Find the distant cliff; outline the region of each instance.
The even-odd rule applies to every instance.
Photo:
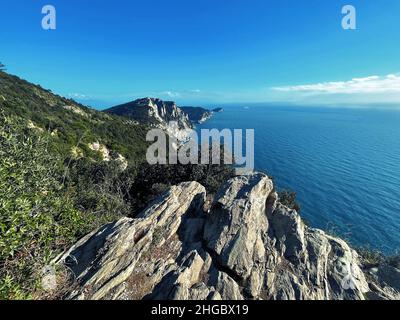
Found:
[[[204,107],[197,107],[186,106],[181,108],[188,116],[190,121],[195,124],[201,124],[205,122],[211,118],[215,113],[219,113],[223,111],[223,109],[221,108],[216,108],[211,110],[203,108]]]
[[[105,110],[106,113],[122,116],[133,120],[138,123],[158,127],[165,130],[169,133],[181,140],[185,140],[187,130],[192,129],[195,124],[199,124],[204,122],[211,118],[214,112],[210,110],[200,107],[188,107],[190,106],[181,107],[177,106],[175,102],[169,101],[165,101],[155,98],[143,98]],[[170,123],[171,121],[177,123],[177,127],[172,127]],[[221,109],[216,109],[215,113],[223,110]]]
[[[190,120],[191,121],[196,124],[200,124],[203,123],[212,117],[213,113],[213,111],[200,107],[186,107],[188,106],[180,108],[188,115],[188,116]]]
[[[56,263],[67,266],[73,273],[75,285],[67,290],[66,299],[169,299],[186,300],[190,299],[231,300],[257,299],[278,300],[333,299],[337,300],[400,299],[399,266],[384,264],[372,267],[363,265],[358,254],[344,241],[319,230],[307,227],[297,212],[286,207],[280,203],[271,180],[265,174],[255,173],[249,176],[238,176],[228,181],[216,195],[211,205],[206,202],[206,189],[197,182],[183,183],[173,187],[134,219],[126,218],[104,226],[83,238],[58,259]]]
[[[222,108],[216,108],[212,110],[212,112],[217,113],[223,112],[225,110]]]

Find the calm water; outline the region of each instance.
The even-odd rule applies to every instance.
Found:
[[[278,188],[286,188],[296,191],[302,210],[302,216],[314,227],[332,230],[355,245],[365,245],[382,250],[387,253],[393,253],[400,248],[400,111],[395,111],[364,109],[340,109],[256,106],[247,107],[231,106],[198,128],[244,128],[255,129],[255,161],[256,169],[262,170],[273,176]]]

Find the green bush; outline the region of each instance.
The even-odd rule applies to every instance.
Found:
[[[88,213],[94,218],[97,225],[115,220],[130,214],[131,210],[130,190],[136,175],[135,169],[131,167],[122,171],[119,161],[101,162],[96,162],[86,158],[82,158],[76,160],[68,161],[68,169],[66,177],[66,186],[74,192],[75,206]]]
[[[131,188],[130,194],[132,214],[134,216],[142,211],[147,205],[150,202],[156,198],[170,187],[183,182],[192,181],[196,181],[203,185],[206,189],[208,194],[215,194],[227,180],[234,176],[234,170],[232,166],[228,165],[151,165],[144,163],[137,169],[137,175]]]
[[[72,200],[62,186],[58,167],[59,161],[51,156],[47,149],[47,139],[34,134],[31,130],[25,128],[25,124],[13,117],[7,117],[0,113],[0,260],[0,299],[16,299],[29,298],[30,293],[39,287],[40,271],[45,264],[49,263],[55,254],[75,240],[77,236],[87,231],[84,227],[87,222],[80,211],[74,209]]]

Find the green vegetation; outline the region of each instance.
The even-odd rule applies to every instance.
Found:
[[[400,254],[396,254],[388,256],[384,255],[381,251],[367,247],[361,247],[356,249],[360,257],[361,262],[364,268],[368,269],[371,268],[376,267],[383,264],[387,264],[396,268],[400,268]]]
[[[58,96],[47,90],[4,72],[0,72],[0,107],[7,115],[14,115],[26,120],[26,125],[39,131],[46,131],[53,134],[49,147],[64,157],[70,156],[72,148],[78,148],[85,156],[96,158],[96,153],[89,149],[89,144],[96,142],[103,144],[110,150],[120,153],[131,163],[140,163],[144,158],[144,151],[147,145],[145,138],[146,127],[134,124],[130,120],[100,112],[81,105],[72,100]]]
[[[198,123],[206,117],[210,117],[212,116],[212,112],[211,111],[201,107],[181,107],[181,108],[188,116],[191,121],[195,123]]]
[[[19,78],[0,71],[0,283],[0,299],[32,299],[44,294],[41,286],[42,270],[59,254],[84,235],[102,225],[125,216],[134,216],[154,198],[164,192],[172,185],[185,181],[197,180],[205,186],[209,192],[214,193],[226,179],[233,175],[233,169],[228,166],[150,166],[145,163],[147,144],[145,137],[148,127],[134,122],[128,119],[94,110],[62,97]],[[107,148],[111,157],[110,161],[103,161],[103,155],[89,146],[96,142]],[[128,168],[123,167],[118,159],[119,154],[128,160]]]
[[[72,198],[60,183],[61,177],[58,165],[59,160],[48,152],[47,139],[25,129],[24,123],[13,117],[8,117],[0,113],[0,260],[0,299],[17,299],[28,298],[38,287],[38,280],[41,268],[49,262],[56,252],[70,244],[78,237],[88,231],[86,227],[88,223],[81,211],[74,209]]]
[[[203,185],[209,194],[215,194],[222,185],[225,182],[234,175],[234,170],[231,166],[225,165],[151,165],[144,163],[138,170],[136,179],[132,186],[130,195],[132,211],[133,216],[145,208],[147,204],[173,185],[188,181],[197,181]]]
[[[133,183],[136,178],[136,169],[130,166],[127,170],[123,170],[118,162],[114,161],[108,162],[94,162],[85,158],[70,161],[65,176],[65,185],[69,190],[73,190],[74,194],[75,206],[81,210],[88,212],[94,217],[97,225],[101,225],[106,222],[115,220],[131,214],[131,204],[130,191]]]
[[[299,203],[297,202],[296,197],[297,196],[295,192],[292,192],[288,190],[283,190],[278,193],[279,201],[284,205],[291,209],[295,209],[299,214],[301,210],[301,207]]]

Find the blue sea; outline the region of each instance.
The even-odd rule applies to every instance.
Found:
[[[276,106],[247,105],[243,106],[224,106],[224,112],[216,114],[212,119],[197,128],[255,129],[255,165],[257,170],[261,170],[272,176],[278,189],[289,189],[295,191],[302,209],[301,214],[311,226],[332,232],[346,239],[354,246],[365,246],[381,250],[387,254],[394,254],[400,247],[400,111],[392,110],[349,108],[288,107]]]

